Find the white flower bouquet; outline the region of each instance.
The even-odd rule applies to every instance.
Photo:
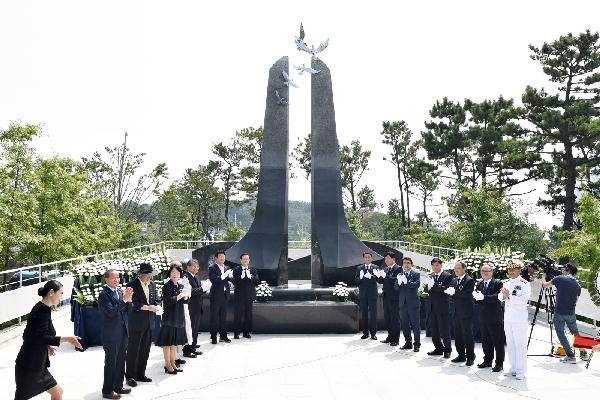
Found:
[[[343,282],[338,282],[334,288],[333,293],[334,297],[340,302],[344,302],[348,301],[350,292],[348,288],[347,289],[347,284]]]
[[[256,291],[256,299],[260,302],[265,302],[269,300],[272,296],[272,290],[271,288],[266,281],[261,281],[261,283],[257,286]]]

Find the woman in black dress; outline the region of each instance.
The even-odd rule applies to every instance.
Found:
[[[164,364],[165,373],[173,374],[184,371],[176,367],[176,346],[187,344],[187,337],[185,329],[184,304],[183,300],[187,300],[187,297],[182,294],[183,285],[178,283],[182,274],[182,270],[178,264],[172,264],[170,270],[170,278],[163,287],[163,306],[164,310],[161,321],[161,326],[156,345],[163,348]]]
[[[51,320],[51,306],[58,305],[62,299],[63,291],[62,284],[55,280],[50,280],[42,287],[38,289],[38,294],[43,298],[31,309],[23,335],[23,343],[16,359],[15,374],[16,387],[15,400],[24,400],[32,398],[45,391],[49,393],[52,400],[61,400],[63,391],[48,370],[50,365],[49,356],[56,355],[56,347],[65,342],[70,343],[75,347],[81,349],[80,338],[76,336],[57,336]]]

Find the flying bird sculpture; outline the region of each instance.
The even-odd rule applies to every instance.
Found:
[[[284,83],[288,86],[292,86],[296,88],[300,87],[289,77],[289,75],[284,71],[282,71],[282,74],[284,79]]]
[[[320,70],[318,70],[308,67],[306,67],[304,63],[300,66],[294,66],[295,69],[299,71],[298,73],[299,75],[303,75],[304,72],[306,72],[310,74],[315,74],[320,72]]]
[[[282,105],[287,105],[289,104],[287,100],[285,98],[281,97],[278,91],[276,89],[275,91],[275,95],[277,99],[277,104]]]
[[[316,48],[313,44],[310,48],[305,42],[301,41],[300,43],[296,42],[298,49],[306,52],[310,54],[314,57],[319,53],[326,49],[329,43],[329,39],[327,39],[327,40],[323,42],[318,46]]]

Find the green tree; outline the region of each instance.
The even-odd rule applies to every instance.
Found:
[[[218,165],[214,162],[210,162],[205,166],[201,165],[196,169],[187,169],[180,183],[179,188],[184,206],[187,208],[189,214],[190,222],[196,232],[201,233],[204,239],[213,240],[223,225],[226,221],[221,214],[225,204],[225,196],[222,190],[214,185],[214,178]]]
[[[465,201],[460,205],[461,211],[451,206],[449,215],[455,219],[452,225],[452,232],[456,235],[460,248],[505,247],[509,247],[514,251],[523,251],[527,256],[532,257],[547,250],[547,243],[544,239],[544,233],[534,225],[529,223],[522,217],[516,214],[512,204],[504,197],[503,193],[483,188],[475,191],[465,188],[459,196]],[[465,215],[471,216],[467,221],[456,217]]]
[[[0,186],[0,249],[2,253],[4,268],[8,268],[10,259],[16,258],[16,254],[23,248],[34,242],[32,232],[34,220],[30,211],[33,207],[32,188],[35,157],[35,153],[30,142],[41,134],[41,126],[14,122],[9,124],[9,128],[0,132]]]
[[[364,173],[368,168],[369,159],[371,155],[371,151],[367,150],[363,151],[361,143],[357,140],[353,140],[350,146],[345,145],[340,148],[339,153],[340,160],[341,182],[342,187],[348,192],[348,199],[353,211],[357,211],[357,201],[356,203],[357,189],[358,185]]]
[[[402,226],[407,226],[407,219],[404,196],[405,176],[403,173],[406,168],[404,157],[407,149],[410,144],[412,133],[405,121],[396,121],[394,122],[383,122],[383,131],[380,133],[383,137],[382,142],[390,146],[391,150],[389,158],[384,158],[394,165],[396,172],[398,182],[398,186],[400,194],[400,217],[402,222]]]
[[[539,162],[531,166],[529,175],[546,179],[549,183],[547,190],[548,198],[539,202],[553,211],[560,211],[564,212],[562,229],[569,230],[573,229],[576,206],[576,195],[578,175],[596,168],[600,163],[600,158],[597,152],[600,133],[591,122],[600,112],[598,105],[600,101],[600,53],[599,34],[587,31],[576,36],[570,33],[550,43],[544,43],[541,47],[529,46],[532,53],[531,58],[539,63],[551,82],[560,85],[555,93],[551,94],[545,90],[528,86],[522,97],[523,105],[522,116],[533,126],[528,137],[532,151],[545,155]]]
[[[142,217],[147,217],[151,210],[147,209],[142,212],[142,205],[148,202],[151,198],[160,194],[160,189],[168,176],[166,163],[160,163],[153,167],[150,171],[143,173],[145,153],[134,153],[127,145],[127,133],[125,133],[124,141],[120,146],[110,147],[105,147],[104,152],[95,152],[89,157],[84,157],[82,160],[88,174],[90,186],[95,189],[99,196],[110,199],[111,206],[110,212],[121,217],[127,221],[134,221]]]
[[[584,284],[587,288],[593,291],[593,298],[597,305],[600,305],[600,297],[595,288],[594,281],[600,265],[598,261],[600,258],[600,201],[589,193],[585,193],[582,197],[577,212],[577,217],[581,222],[580,227],[572,231],[563,231],[558,234],[561,242],[558,248],[553,252],[553,256],[558,258],[563,257],[568,257],[581,267],[586,268],[591,270]]]

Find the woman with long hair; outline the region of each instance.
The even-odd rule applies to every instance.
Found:
[[[180,265],[173,263],[170,268],[169,279],[163,287],[163,308],[164,310],[161,322],[161,326],[156,345],[163,348],[164,364],[164,372],[170,374],[175,374],[184,370],[177,368],[176,359],[177,346],[187,344],[187,337],[185,329],[184,304],[183,300],[187,300],[187,297],[182,294],[183,286],[179,281],[182,275],[182,270]]]
[[[48,369],[50,365],[49,356],[56,355],[56,347],[63,343],[68,343],[81,350],[80,338],[76,336],[57,336],[51,320],[51,307],[60,304],[64,289],[59,281],[51,280],[37,290],[42,300],[35,304],[29,315],[23,335],[23,343],[16,359],[15,374],[16,387],[15,400],[27,400],[45,391],[49,393],[51,400],[62,400],[63,391],[51,374]]]

